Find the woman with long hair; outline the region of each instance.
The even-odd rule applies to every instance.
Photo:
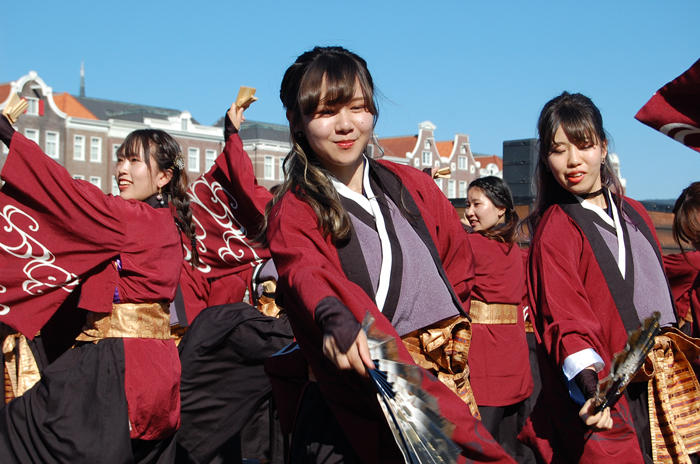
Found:
[[[668,327],[676,323],[672,296],[664,273],[659,246],[653,224],[642,205],[626,197],[608,161],[609,144],[600,111],[587,96],[565,92],[545,104],[538,121],[539,141],[539,159],[535,170],[536,200],[526,223],[533,234],[529,253],[528,288],[538,345],[542,390],[521,438],[546,462],[651,462],[652,453],[648,411],[647,382],[631,383],[615,405],[596,414],[594,400],[597,382],[608,374],[614,354],[625,348],[628,332],[637,329],[642,321],[659,311],[661,326]]]
[[[399,358],[404,362],[414,362],[401,339],[402,335],[419,365],[428,366],[444,381],[451,382],[454,390],[426,375],[422,386],[437,398],[441,414],[457,426],[453,437],[466,457],[478,461],[511,461],[471,413],[468,404],[453,392],[458,392],[468,401],[472,396],[468,386],[466,361],[467,341],[452,335],[457,332],[468,337],[467,311],[473,276],[473,257],[454,208],[430,178],[414,168],[368,158],[365,154],[378,114],[373,81],[363,58],[341,47],[318,47],[301,55],[283,76],[280,94],[289,121],[293,146],[284,163],[288,177],[275,194],[267,215],[267,240],[279,274],[279,288],[297,341],[316,381],[307,386],[299,409],[291,452],[291,462],[403,462],[368,379],[368,369],[374,368],[361,322],[368,311],[375,319],[378,329],[396,338]],[[444,334],[455,356],[437,356],[448,348],[438,346],[430,359],[421,343],[424,328],[434,328]]]
[[[473,233],[467,234],[474,255],[475,279],[471,294],[472,337],[468,359],[470,379],[483,424],[500,445],[514,458],[520,462],[524,462],[532,453],[516,439],[524,423],[524,402],[532,394],[533,382],[530,370],[523,312],[520,308],[525,290],[525,274],[521,250],[516,243],[519,218],[514,208],[512,196],[507,184],[500,178],[489,176],[476,179],[469,184],[465,214]]]
[[[0,116],[0,135],[10,151],[1,175],[5,183],[0,194],[0,221],[4,224],[0,236],[0,267],[2,271],[0,302],[0,321],[31,339],[52,318],[53,331],[69,325],[66,315],[84,311],[84,326],[74,345],[41,371],[41,378],[32,388],[0,409],[0,454],[3,463],[51,462],[80,463],[107,462],[119,463],[168,462],[174,458],[173,436],[179,424],[179,392],[180,366],[177,350],[170,336],[169,306],[175,295],[183,257],[180,232],[192,239],[194,230],[186,194],[187,178],[178,142],[161,130],[141,130],[130,133],[119,149],[116,174],[121,196],[107,195],[88,182],[73,179],[64,168],[44,154],[37,145],[13,130],[6,118]],[[55,312],[71,295],[73,307],[66,313]]]

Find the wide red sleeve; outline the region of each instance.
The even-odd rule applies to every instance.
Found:
[[[670,254],[663,257],[663,263],[671,288],[679,317],[684,318],[687,316],[690,305],[690,295],[693,283],[697,276],[700,269],[700,252],[695,251],[687,253]]]
[[[568,216],[556,205],[549,209],[539,224],[530,248],[528,270],[528,287],[538,342],[543,344],[553,364],[561,368],[566,358],[570,355],[592,347],[604,359],[610,359],[609,344],[602,341],[610,334],[611,311],[617,312],[592,251],[583,233]],[[595,288],[597,293],[595,307],[587,287]]]
[[[370,306],[376,308],[375,304],[359,286],[349,281],[343,272],[337,252],[321,234],[317,227],[317,219],[312,209],[305,203],[299,200],[289,192],[274,208],[270,216],[267,236],[271,252],[280,278],[279,282],[284,286],[284,299],[292,298],[308,312],[308,317],[314,318],[314,314],[320,302],[329,297],[335,298],[351,311],[358,321],[362,321],[366,311]]]
[[[210,170],[193,182],[188,189],[190,204],[196,226],[197,246],[202,265],[197,268],[208,278],[215,278],[253,266],[270,257],[268,250],[259,246],[254,240],[259,231],[264,219],[265,207],[272,197],[268,190],[258,185],[250,158],[244,150],[239,136],[235,134],[228,137],[225,147]],[[189,240],[183,238],[186,250],[186,259],[189,259],[191,247]]]
[[[118,198],[106,194],[88,182],[74,180],[64,168],[44,154],[36,144],[28,140],[19,133],[14,133],[11,149],[2,172],[5,183],[0,192],[0,285],[0,320],[32,338],[78,284],[80,278],[94,272],[118,254],[126,241],[128,212],[137,206]]]

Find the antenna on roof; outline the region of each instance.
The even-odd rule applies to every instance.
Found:
[[[80,76],[81,78],[80,89],[79,93],[80,97],[85,97],[85,78],[84,65],[82,61],[81,62]]]

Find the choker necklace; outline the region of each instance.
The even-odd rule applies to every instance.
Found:
[[[604,189],[602,188],[594,192],[577,194],[577,195],[585,200],[592,198],[594,198],[604,193]]]

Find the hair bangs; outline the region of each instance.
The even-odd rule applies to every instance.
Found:
[[[558,114],[559,123],[554,129],[552,135],[552,145],[554,142],[554,136],[558,127],[561,127],[567,136],[574,144],[580,148],[590,144],[597,145],[601,143],[597,134],[596,128],[591,118],[571,106],[563,105]]]
[[[127,158],[136,157],[143,160],[145,163],[149,164],[150,160],[150,156],[151,141],[149,136],[143,131],[134,131],[128,135],[120,147],[117,152],[117,156],[122,156]]]
[[[365,107],[372,114],[376,116],[377,112],[373,92],[373,85],[371,78],[357,62],[348,56],[331,56],[327,55],[320,57],[310,65],[301,83],[299,90],[299,106],[302,114],[311,114],[318,108],[319,104],[330,106],[343,105],[349,103],[355,97],[355,83],[359,82],[364,98]]]

